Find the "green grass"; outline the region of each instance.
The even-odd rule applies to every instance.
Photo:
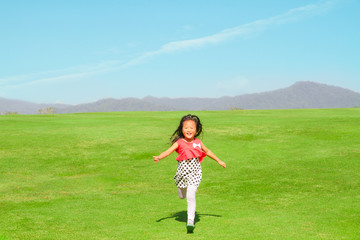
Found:
[[[203,143],[228,164],[225,170],[208,157],[203,161],[203,179],[197,194],[197,209],[195,234],[186,235],[186,201],[178,199],[173,179],[176,169],[176,153],[156,164],[151,158],[168,148],[168,139],[176,128],[180,119],[186,112],[129,112],[50,115],[16,115],[0,116],[0,240],[33,239],[261,239],[360,239],[360,108],[349,109],[240,111],[204,111],[196,112],[204,124]]]

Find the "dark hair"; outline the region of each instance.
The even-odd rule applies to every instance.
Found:
[[[202,132],[202,125],[199,118],[195,115],[188,114],[188,115],[183,116],[178,127],[175,131],[170,138],[171,143],[173,144],[178,140],[181,138],[184,138],[183,131],[182,133],[183,123],[186,121],[191,120],[195,122],[196,126],[196,133],[194,137],[195,137],[199,136]]]

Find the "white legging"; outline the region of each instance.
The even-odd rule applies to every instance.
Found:
[[[197,186],[196,186],[191,185],[186,188],[178,188],[178,194],[180,199],[186,198],[187,200],[187,212],[188,224],[189,222],[193,224],[194,222],[196,206],[196,197],[195,197],[197,189]]]

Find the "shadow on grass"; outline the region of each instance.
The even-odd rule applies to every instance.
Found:
[[[167,219],[171,219],[173,218],[177,221],[186,223],[187,221],[187,211],[182,211],[175,213],[168,217],[165,217],[157,220],[156,222],[159,222]],[[222,217],[221,215],[207,214],[203,214],[196,212],[194,222],[195,224],[201,220],[199,219],[203,216],[218,217]]]

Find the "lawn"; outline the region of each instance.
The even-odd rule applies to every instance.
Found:
[[[128,112],[38,115],[0,115],[0,240],[35,239],[228,239],[360,239],[360,108],[346,109],[258,110],[209,111],[192,112],[200,117],[204,126],[203,143],[228,165],[225,170],[208,157],[202,162],[203,176],[197,195],[196,229],[194,234],[186,234],[186,201],[179,199],[173,179],[176,169],[176,153],[155,164],[151,158],[169,147],[169,138],[178,125],[180,118],[189,112]]]

